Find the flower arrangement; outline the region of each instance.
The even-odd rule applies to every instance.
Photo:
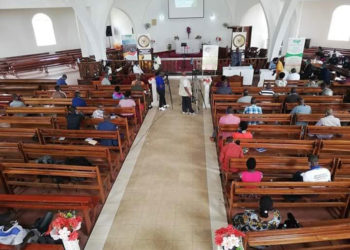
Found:
[[[198,35],[194,38],[197,39],[199,39],[197,40],[202,39],[202,36]]]
[[[71,212],[65,212],[67,213],[62,212],[58,213],[55,219],[52,221],[46,234],[50,234],[50,235],[54,240],[58,240],[60,239],[62,240],[64,244],[66,249],[67,249],[66,244],[69,244],[69,242],[75,242],[77,246],[78,247],[72,248],[67,248],[70,249],[79,249],[78,239],[79,233],[78,235],[78,231],[81,227],[82,218],[80,216],[76,216],[75,212]]]
[[[175,37],[174,35],[174,40],[179,40],[179,36],[177,34]]]
[[[146,23],[144,26],[146,30],[150,28],[151,26],[151,24],[150,23]]]
[[[218,247],[218,250],[244,250],[242,241],[242,237],[245,237],[245,234],[236,229],[231,225],[230,225],[225,228],[221,228],[215,231],[215,242]]]
[[[188,26],[186,29],[187,35],[188,33],[188,38],[189,38],[191,31],[191,27]]]
[[[217,38],[216,36],[216,41],[219,42],[223,41],[222,40],[222,38],[218,36]]]

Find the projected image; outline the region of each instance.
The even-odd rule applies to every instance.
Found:
[[[175,0],[175,7],[178,8],[190,8],[197,7],[198,3],[198,1],[196,0]]]

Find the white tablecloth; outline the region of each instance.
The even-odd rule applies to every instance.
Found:
[[[254,70],[252,67],[248,66],[240,66],[236,67],[223,67],[223,75],[228,76],[228,77],[231,76],[238,75],[243,77],[243,85],[252,85],[253,81]]]
[[[191,39],[189,40],[178,40],[175,42],[176,48],[176,53],[179,54],[193,54],[200,53],[201,45],[201,40],[197,39]],[[181,43],[186,43],[187,45],[184,50],[184,47],[181,47]]]
[[[260,79],[258,85],[258,87],[262,87],[264,82],[264,80],[274,80],[276,79],[276,75],[272,75],[273,73],[273,71],[272,70],[264,69],[260,69]]]

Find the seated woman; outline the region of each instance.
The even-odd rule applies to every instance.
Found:
[[[247,171],[244,171],[240,173],[239,174],[240,177],[242,182],[260,182],[263,177],[263,176],[262,172],[258,171],[255,170],[256,164],[256,159],[251,157],[246,161]]]
[[[248,122],[244,121],[240,121],[239,126],[239,130],[233,133],[232,134],[233,139],[237,140],[238,139],[252,139],[253,137],[252,133],[248,131],[247,130],[248,126]]]
[[[115,90],[112,96],[114,100],[119,100],[124,99],[124,95],[120,92],[120,88],[121,87],[117,86],[116,85]]]
[[[242,213],[236,214],[232,219],[232,223],[235,228],[241,231],[247,232],[248,231],[260,231],[277,229],[281,221],[281,216],[279,211],[273,208],[273,202],[270,196],[261,196],[259,203],[259,211],[250,210],[246,210]]]

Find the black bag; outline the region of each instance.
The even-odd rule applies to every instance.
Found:
[[[92,166],[92,164],[84,157],[76,157],[72,158],[66,158],[64,164],[67,165],[87,166]],[[87,178],[77,177],[72,177],[69,179],[73,182],[78,182],[83,181]]]
[[[282,224],[280,224],[278,228],[280,229],[295,228],[299,228],[301,227],[297,220],[295,218],[293,214],[291,213],[287,213],[287,215],[288,219]]]

